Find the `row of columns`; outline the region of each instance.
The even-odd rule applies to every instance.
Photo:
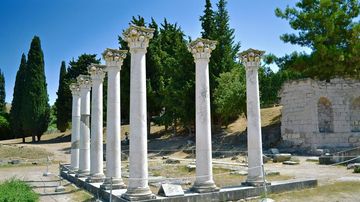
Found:
[[[128,51],[123,50],[106,49],[103,55],[106,65],[90,65],[88,69],[91,76],[79,75],[77,82],[70,85],[73,97],[72,122],[71,167],[78,177],[87,177],[86,182],[103,182],[101,189],[126,189],[121,177],[121,141],[120,136],[121,132],[120,103],[120,70]],[[124,38],[128,44],[131,56],[130,89],[130,129],[129,180],[127,191],[122,197],[128,200],[139,200],[150,199],[154,197],[148,185],[147,138],[146,75],[146,54],[149,41],[153,35],[154,29],[132,26],[123,33]],[[196,67],[196,179],[192,189],[197,192],[211,192],[219,190],[213,181],[212,164],[210,99],[209,76],[209,62],[212,50],[217,46],[215,41],[200,38],[188,44],[195,61]],[[257,70],[263,52],[250,49],[238,55],[246,68],[247,84],[248,122],[249,168],[253,167],[257,169],[249,169],[248,183],[262,182],[262,157],[258,83]],[[106,176],[103,172],[103,82],[106,73],[108,77],[107,102],[107,130],[106,153]],[[91,127],[90,124],[90,92],[92,88],[91,117]],[[91,132],[91,144],[90,141],[90,130]]]

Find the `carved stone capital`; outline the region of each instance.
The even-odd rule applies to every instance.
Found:
[[[103,58],[106,62],[106,66],[109,67],[118,67],[120,70],[123,63],[123,61],[126,57],[128,52],[127,50],[123,50],[113,49],[107,48],[102,54]]]
[[[88,66],[88,71],[90,74],[90,78],[91,76],[92,81],[98,81],[103,82],[104,76],[105,78],[105,74],[104,70],[106,67],[105,65],[95,64],[90,64],[92,65]]]
[[[72,83],[69,85],[69,87],[73,96],[79,96],[80,94],[80,87],[78,83],[76,82]]]
[[[90,90],[91,88],[91,77],[87,75],[80,75],[77,77],[77,81],[80,87],[80,90]]]
[[[264,51],[253,49],[249,49],[240,53],[239,54],[239,58],[240,60],[247,69],[252,67],[253,68],[257,68],[260,66],[260,62],[262,55],[266,52]]]
[[[209,60],[211,55],[211,53],[216,47],[217,41],[210,40],[206,39],[199,38],[192,42],[188,45],[188,49],[192,54],[195,60],[201,59],[205,59]]]
[[[152,39],[155,29],[151,28],[148,28],[140,26],[131,25],[128,29],[123,32],[123,34],[124,40],[128,42],[128,47],[129,45],[130,50],[135,49],[142,49],[146,50],[147,46],[148,47],[150,39]]]

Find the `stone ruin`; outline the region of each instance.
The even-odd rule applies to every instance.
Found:
[[[282,111],[281,126],[281,134],[284,144],[288,146],[307,147],[317,148],[318,147],[329,148],[352,147],[360,146],[360,81],[336,78],[329,81],[318,81],[310,79],[306,79],[288,82],[284,84],[279,94],[281,98]]]

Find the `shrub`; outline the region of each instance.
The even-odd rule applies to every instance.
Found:
[[[11,179],[6,181],[0,184],[0,200],[1,202],[5,201],[12,202],[10,201],[23,202],[32,202],[39,201],[39,195],[33,191],[29,185],[22,181],[18,179],[13,178]]]
[[[0,114],[0,140],[3,139],[8,139],[12,138],[12,135],[10,127],[9,118],[8,114]]]
[[[354,173],[360,173],[360,166],[356,166],[354,169]]]

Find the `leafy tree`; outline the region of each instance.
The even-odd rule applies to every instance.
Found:
[[[195,68],[194,60],[191,54],[187,49],[187,42],[184,38],[184,33],[177,24],[168,23],[166,19],[165,19],[160,30],[159,42],[162,50],[161,59],[163,67],[164,89],[162,93],[163,95],[163,102],[164,110],[161,116],[161,121],[167,126],[174,124],[175,129],[177,124],[179,124],[184,127],[189,129],[191,133],[191,128],[194,124],[195,114]]]
[[[24,115],[22,105],[24,97],[25,85],[25,79],[26,63],[27,63],[25,54],[22,54],[21,61],[19,68],[17,72],[16,77],[13,93],[13,98],[11,106],[10,115],[10,122],[11,128],[15,138],[19,137],[23,137],[23,142],[25,142],[25,135],[23,129],[23,120],[21,117]]]
[[[70,97],[71,99],[72,95],[71,92],[69,88],[69,83],[67,77],[66,79],[66,74],[67,74],[65,61],[62,61],[60,70],[59,83],[57,94],[57,98],[55,102],[56,110],[56,123],[57,129],[63,132],[69,127],[69,122],[71,118],[71,106],[72,106]]]
[[[28,53],[28,57],[27,66],[24,72],[25,81],[24,86],[23,97],[21,105],[22,111],[21,117],[23,121],[23,125],[22,125],[24,133],[32,136],[32,141],[35,142],[35,136],[37,136],[37,140],[40,141],[41,136],[47,129],[49,123],[50,109],[48,102],[47,86],[46,81],[44,69],[44,58],[40,40],[39,36],[35,36],[31,43],[30,49]]]
[[[360,65],[360,26],[358,18],[360,10],[360,4],[358,0],[301,0],[297,3],[295,8],[288,7],[283,11],[278,8],[275,11],[276,16],[289,21],[290,27],[299,32],[295,33],[282,35],[281,38],[284,42],[302,46],[312,49],[312,53],[308,54],[304,53],[295,53],[287,57],[288,61],[286,63],[291,64],[291,68],[300,72],[309,77],[328,80],[333,77],[342,76],[359,77]]]
[[[6,105],[5,99],[6,95],[5,90],[5,79],[4,74],[0,69],[0,114],[4,114],[5,113]]]
[[[241,114],[246,112],[246,85],[245,70],[242,66],[237,65],[229,72],[222,73],[218,79],[219,84],[214,93],[215,103],[217,112],[220,116],[222,124],[227,125],[237,118]]]

